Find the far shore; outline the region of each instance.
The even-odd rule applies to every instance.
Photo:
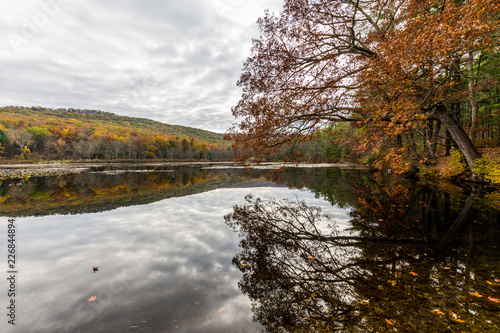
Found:
[[[241,165],[231,161],[221,161],[217,162],[209,161],[43,161],[45,162],[0,164],[0,180],[13,179],[23,179],[34,177],[54,176],[59,175],[77,173],[88,171],[88,169],[109,166],[114,167],[127,166],[164,167],[173,166],[199,166],[205,169],[244,168],[267,169],[279,169],[285,167],[314,168],[331,168],[354,169],[368,169],[368,166],[361,164],[343,162],[337,163],[294,163],[270,162],[247,164]]]

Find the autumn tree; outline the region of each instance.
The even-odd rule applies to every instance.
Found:
[[[244,71],[237,85],[243,88],[242,98],[232,110],[234,116],[243,120],[228,132],[227,137],[234,140],[239,159],[244,160],[251,156],[261,159],[267,156],[277,147],[285,143],[305,139],[330,122],[353,121],[366,129],[363,144],[371,143],[373,149],[381,149],[381,143],[388,143],[393,147],[415,145],[415,136],[428,129],[429,121],[439,121],[450,133],[464,155],[471,169],[480,155],[460,124],[454,119],[451,107],[467,90],[455,88],[457,72],[463,72],[463,60],[479,50],[497,50],[499,1],[461,1],[373,0],[358,1],[344,0],[286,0],[283,11],[277,16],[268,13],[258,21],[261,37],[253,42],[252,54],[244,64]],[[399,154],[393,148],[388,154]],[[453,66],[460,66],[455,72]]]

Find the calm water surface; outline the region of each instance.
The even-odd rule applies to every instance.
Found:
[[[5,254],[4,271],[7,276],[7,219],[16,218],[16,326],[9,325],[5,313],[0,324],[1,332],[253,332],[376,331],[483,332],[499,330],[499,235],[498,192],[488,192],[479,194],[453,188],[443,191],[394,179],[377,178],[356,170],[291,168],[277,175],[272,170],[216,169],[192,166],[121,169],[96,168],[78,175],[7,181],[0,185],[0,214],[5,221],[1,241]],[[6,314],[8,284],[6,280],[1,300]]]

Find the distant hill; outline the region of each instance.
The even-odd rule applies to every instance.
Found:
[[[125,158],[152,158],[203,159],[212,158],[227,159],[229,142],[223,140],[223,134],[208,131],[184,126],[166,124],[149,119],[124,116],[98,110],[66,109],[55,109],[40,107],[7,106],[0,108],[0,129],[7,135],[3,140],[0,132],[0,144],[5,148],[4,157],[11,158],[31,158],[35,155],[44,159],[65,158],[106,158],[110,159]]]

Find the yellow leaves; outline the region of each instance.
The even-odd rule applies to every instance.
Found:
[[[386,323],[388,323],[389,325],[393,325],[395,324],[391,321],[387,319],[385,319]]]
[[[97,296],[91,296],[88,300],[88,302],[91,302],[96,300],[97,298]]]
[[[317,294],[316,293],[312,293],[311,296],[313,298],[317,297]]]

